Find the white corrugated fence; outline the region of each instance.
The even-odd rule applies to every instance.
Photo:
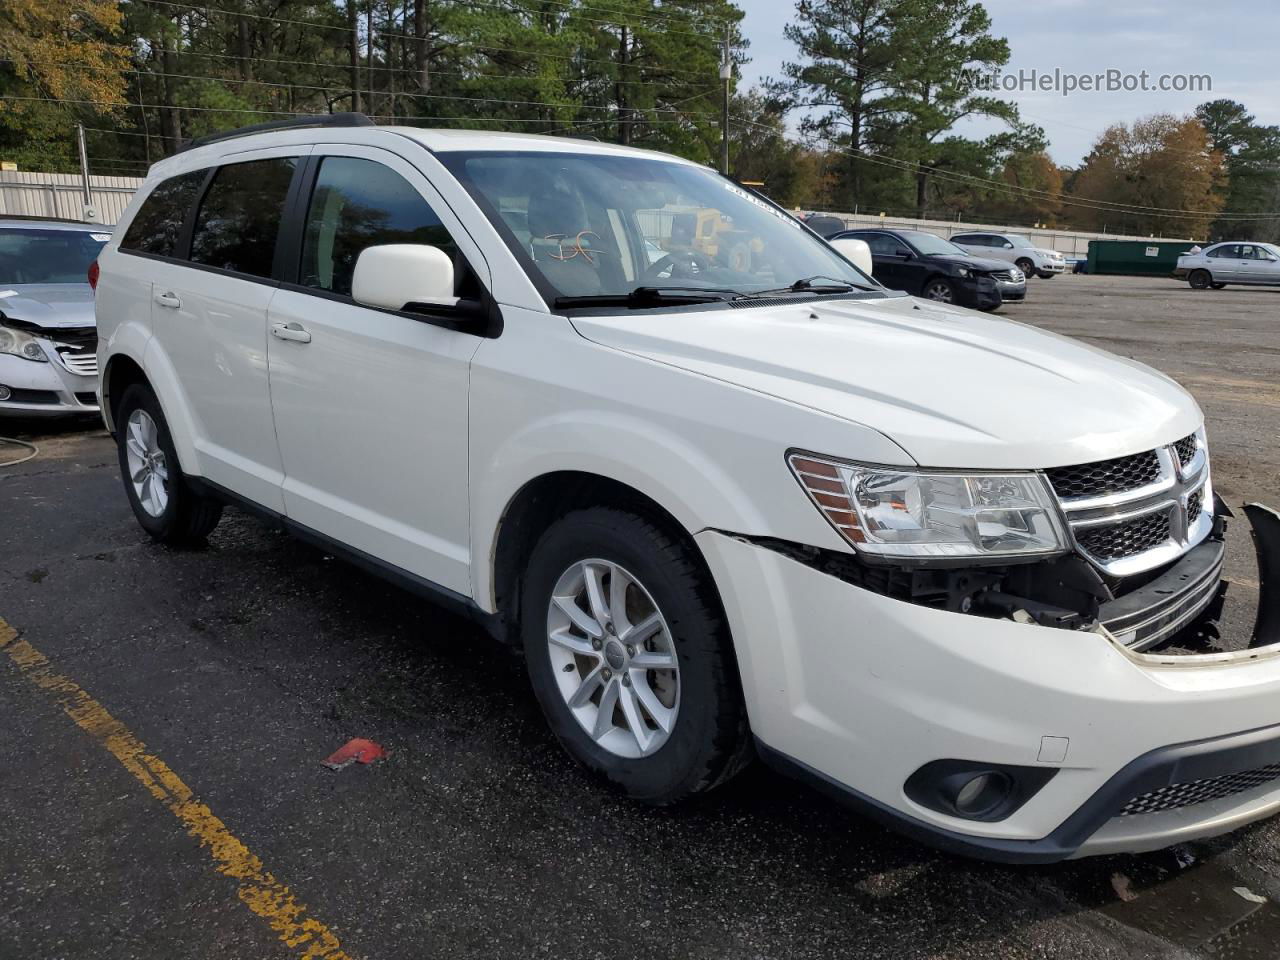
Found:
[[[14,171],[0,171],[0,216],[35,216],[77,220],[83,220],[83,194],[81,177],[77,174],[66,174]],[[119,219],[134,193],[143,181],[140,177],[90,176],[91,200],[97,212],[97,222],[113,226]]]

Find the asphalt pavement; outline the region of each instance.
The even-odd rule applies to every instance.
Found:
[[[808,789],[757,767],[718,791],[675,809],[646,809],[601,790],[562,754],[544,725],[518,659],[467,623],[232,510],[201,551],[176,551],[152,544],[135,524],[122,491],[113,445],[99,425],[0,424],[0,434],[33,439],[41,455],[0,475],[0,958],[483,958],[1188,957],[1274,957],[1280,923],[1280,823],[1261,824],[1229,837],[1141,857],[1108,857],[1038,868],[996,866],[947,856],[891,833]],[[1031,283],[1030,301],[1004,313],[1149,362],[1186,383],[1207,410],[1216,484],[1229,501],[1280,501],[1280,290],[1191,291],[1170,281],[1067,276]],[[1231,557],[1232,624],[1245,627],[1258,586],[1241,519]],[[383,761],[331,770],[321,761],[354,736],[374,740],[389,752]]]

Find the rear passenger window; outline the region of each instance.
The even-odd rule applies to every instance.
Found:
[[[299,281],[301,285],[350,296],[355,263],[361,251],[369,246],[402,243],[431,244],[455,257],[456,247],[442,223],[426,201],[403,177],[378,162],[357,158],[329,156],[321,162],[306,221]]]
[[[147,197],[121,239],[121,249],[162,256],[175,256],[178,239],[187,214],[208,171],[200,170],[169,178],[157,185]]]
[[[296,164],[297,158],[272,158],[227,165],[218,170],[200,206],[193,233],[190,258],[192,262],[258,277],[271,277],[278,228],[283,216],[286,197]]]

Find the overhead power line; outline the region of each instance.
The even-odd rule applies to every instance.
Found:
[[[1270,212],[1253,215],[1226,214],[1205,210],[1186,210],[1097,200],[1019,186],[990,178],[930,169],[926,171],[929,176],[951,182],[983,184],[1009,194],[1057,201],[1063,205],[1087,208],[1096,212],[1187,219],[1203,219],[1207,217],[1224,220],[1255,221],[1280,217],[1280,212]],[[910,173],[922,172],[921,164],[890,157],[871,151],[856,151],[834,144],[827,138],[824,148],[855,158]],[[789,138],[774,127],[744,118],[735,118],[740,122],[767,130],[784,139]],[[815,143],[822,144],[822,138],[813,138],[809,141],[790,139],[793,143],[812,148]]]

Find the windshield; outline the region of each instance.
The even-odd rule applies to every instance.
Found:
[[[950,241],[929,233],[913,231],[903,231],[901,235],[907,241],[922,255],[954,255],[969,256],[969,253]]]
[[[77,230],[62,230],[31,228],[0,228],[0,285],[87,283],[87,270],[109,238],[109,234]]]
[[[813,288],[852,286],[879,289],[877,285],[782,210],[709,170],[679,162],[630,156],[534,152],[447,153],[440,156],[480,205],[550,303],[566,298],[623,297],[641,288],[704,290],[726,296],[757,293],[811,281]]]
[[[1035,246],[1026,236],[1009,234],[1011,235],[1005,235],[1005,239],[1012,243],[1015,248],[1031,248]]]

